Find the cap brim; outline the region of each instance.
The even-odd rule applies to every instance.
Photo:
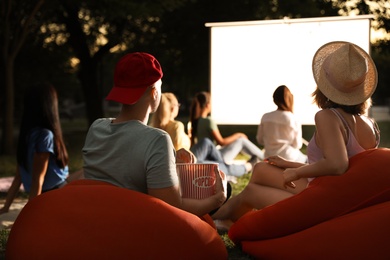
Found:
[[[131,105],[136,103],[144,93],[146,91],[147,87],[127,88],[120,87],[116,87],[114,86],[107,96],[106,99],[107,100],[113,101],[124,104]]]

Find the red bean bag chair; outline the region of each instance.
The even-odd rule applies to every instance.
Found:
[[[345,253],[351,253],[351,257],[359,254],[363,254],[377,250],[382,254],[384,246],[388,244],[389,239],[380,227],[388,225],[388,218],[378,218],[377,215],[383,214],[387,217],[390,213],[388,201],[390,201],[390,172],[389,168],[390,150],[383,148],[365,151],[351,158],[349,168],[342,176],[330,176],[320,177],[313,180],[307,189],[294,196],[258,211],[248,213],[234,223],[229,231],[229,237],[237,244],[243,244],[243,250],[250,254],[258,257],[262,256],[264,247],[259,246],[260,242],[267,242],[271,253],[265,259],[280,256],[282,249],[290,247],[286,244],[300,244],[291,252],[286,251],[286,257],[300,257],[305,254],[317,259],[323,250],[330,250],[329,254],[336,258],[345,248],[346,239],[350,241],[350,246],[357,245],[354,252],[346,251]],[[374,205],[378,205],[379,209],[369,209]],[[338,228],[345,224],[345,230]],[[371,234],[371,236],[363,236],[364,233]],[[390,260],[390,251],[386,255]],[[376,222],[371,225],[365,225],[371,222]],[[361,245],[368,244],[368,248]]]
[[[332,219],[296,233],[286,236],[278,238],[255,241],[242,241],[242,248],[246,253],[253,256],[257,259],[308,259],[325,260],[365,259],[386,260],[390,259],[389,243],[390,241],[390,202],[385,202]]]
[[[170,205],[158,199],[148,195],[126,189],[120,188],[104,182],[88,180],[79,180],[71,183],[63,188],[45,193],[29,201],[21,211],[12,228],[8,240],[6,250],[6,259],[10,260],[15,259],[227,259],[227,252],[224,243],[214,228],[200,218]]]

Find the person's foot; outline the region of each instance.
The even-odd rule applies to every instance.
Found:
[[[237,177],[230,175],[226,175],[227,182],[234,183],[232,184],[237,184]]]
[[[252,167],[251,168],[252,171],[254,167],[258,162],[262,161],[256,156],[252,156],[247,162],[251,164]]]

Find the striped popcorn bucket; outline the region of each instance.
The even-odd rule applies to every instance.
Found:
[[[176,163],[177,173],[179,178],[181,190],[181,194],[183,198],[203,199],[213,195],[215,192],[215,183],[216,179],[215,172],[215,168],[218,168],[218,163],[198,163],[194,164],[186,163]]]

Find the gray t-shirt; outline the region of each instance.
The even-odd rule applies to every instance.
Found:
[[[103,181],[111,183],[117,186],[141,192],[146,194],[148,188],[164,188],[173,186],[178,184],[178,177],[176,172],[175,155],[175,151],[171,140],[169,136],[165,131],[148,126],[136,120],[119,123],[112,123],[112,118],[103,118],[95,121],[89,129],[83,149],[84,169],[85,178]]]

